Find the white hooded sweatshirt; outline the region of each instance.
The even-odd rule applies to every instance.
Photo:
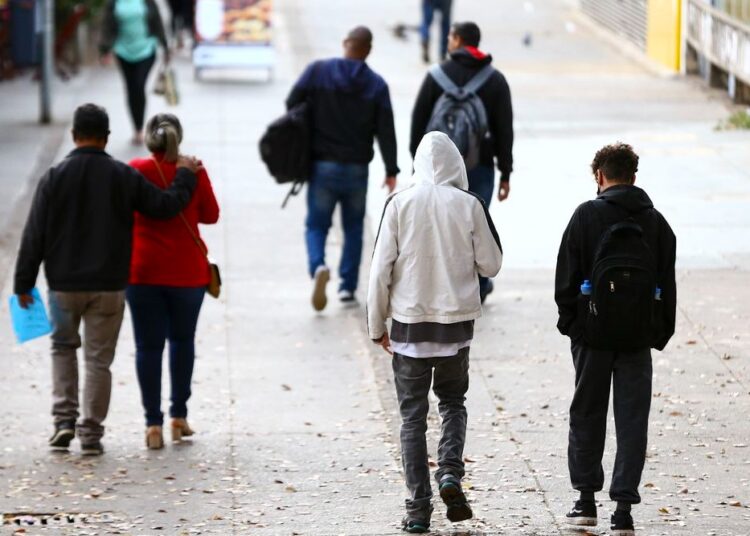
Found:
[[[476,319],[481,316],[478,276],[493,277],[499,272],[502,262],[502,247],[489,214],[478,197],[467,191],[468,181],[463,158],[449,137],[440,132],[430,132],[424,136],[417,150],[414,163],[415,170],[411,186],[390,196],[386,202],[372,258],[367,306],[369,336],[378,341],[385,332],[388,317],[407,324],[430,322],[448,324]]]

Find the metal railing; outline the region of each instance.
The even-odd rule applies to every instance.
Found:
[[[745,83],[750,85],[750,26],[709,5],[702,0],[687,0],[687,43],[701,56],[715,66]]]

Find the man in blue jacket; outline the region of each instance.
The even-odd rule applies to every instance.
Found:
[[[306,240],[309,272],[314,281],[312,305],[318,312],[327,305],[326,286],[330,278],[330,272],[325,261],[325,245],[336,203],[341,205],[344,243],[339,270],[339,297],[342,303],[355,303],[361,257],[368,178],[368,165],[374,156],[373,141],[377,138],[386,169],[385,185],[391,193],[395,188],[398,170],[394,121],[388,86],[383,78],[369,68],[366,60],[372,48],[372,33],[367,27],[358,27],[350,31],[343,43],[345,57],[316,61],[309,65],[293,88],[286,102],[288,110],[304,101],[310,105],[312,124],[312,166],[307,195],[308,213],[306,221]]]

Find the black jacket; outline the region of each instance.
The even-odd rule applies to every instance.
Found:
[[[326,160],[347,163],[368,164],[374,156],[373,137],[377,138],[388,175],[398,175],[396,140],[393,113],[387,84],[378,74],[371,70],[365,62],[351,59],[336,58],[313,62],[307,68],[289,94],[286,102],[287,110],[304,101],[310,103],[313,128],[312,155],[314,160]]]
[[[480,149],[480,165],[493,167],[496,158],[502,181],[508,181],[513,168],[513,156],[512,152],[514,139],[513,122],[513,113],[509,86],[503,75],[497,70],[479,90],[477,94],[484,104],[488,118],[490,137],[484,141]],[[413,157],[421,140],[424,135],[435,105],[443,90],[428,72],[422,84],[413,109],[410,142],[410,150]],[[440,64],[449,78],[458,86],[463,86],[479,71],[486,65],[492,63],[492,55],[487,55],[478,59],[467,50],[462,48],[450,54],[450,59]]]
[[[657,261],[657,284],[662,289],[663,311],[663,332],[654,347],[662,351],[675,331],[676,300],[675,264],[676,248],[676,238],[665,218],[656,210],[646,192],[636,186],[626,185],[617,185],[606,190],[595,199],[581,204],[574,213],[563,236],[558,255],[555,284],[555,299],[558,305],[559,319],[557,326],[560,332],[575,341],[582,335],[583,326],[577,317],[577,301],[582,281],[591,278],[595,251],[601,237],[607,228],[631,215],[643,227],[646,240]]]
[[[167,219],[177,215],[189,201],[196,183],[196,175],[184,168],[179,168],[175,179],[166,191],[155,186],[134,169],[114,159],[102,150],[87,147],[76,149],[43,177],[38,185],[23,233],[15,269],[14,293],[26,294],[35,286],[40,264],[44,262],[49,289],[59,291],[116,291],[126,288],[129,274],[134,210],[153,218]]]
[[[99,49],[101,54],[106,54],[110,52],[113,47],[118,34],[118,22],[115,13],[115,6],[116,0],[108,0],[103,10],[103,18],[102,22]],[[164,49],[167,50],[168,46],[163,23],[155,0],[145,0],[148,12],[147,19],[148,27],[150,35],[156,37]]]

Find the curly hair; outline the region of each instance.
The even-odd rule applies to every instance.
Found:
[[[634,151],[631,145],[620,142],[605,146],[597,152],[591,165],[592,172],[595,176],[597,171],[601,171],[608,181],[629,183],[633,181],[638,168],[639,157]]]

